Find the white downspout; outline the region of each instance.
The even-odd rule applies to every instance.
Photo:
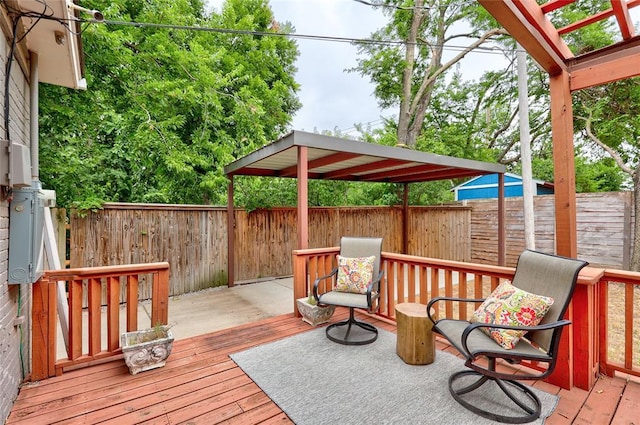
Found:
[[[31,164],[31,173],[33,181],[39,181],[39,88],[38,83],[39,79],[38,70],[38,54],[31,51],[30,54],[30,142]]]

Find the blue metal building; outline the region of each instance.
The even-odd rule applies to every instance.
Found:
[[[476,177],[466,182],[451,189],[454,192],[456,201],[464,200],[498,198],[498,174],[489,174]],[[509,173],[505,173],[504,180],[505,197],[512,197],[523,196],[523,185],[521,176]],[[535,186],[534,195],[554,194],[554,187],[553,183],[543,181],[534,179],[533,182]]]

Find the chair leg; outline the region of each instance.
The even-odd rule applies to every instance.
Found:
[[[327,338],[334,342],[346,345],[364,345],[374,342],[378,336],[378,330],[373,326],[364,322],[357,321],[354,316],[354,308],[350,308],[350,312],[349,319],[344,321],[329,325],[326,329],[326,334]],[[357,326],[365,331],[365,333],[359,332],[355,329],[352,329],[353,326]],[[352,330],[357,331],[352,333]]]
[[[512,380],[503,380],[483,375],[478,372],[469,370],[465,370],[452,374],[449,379],[449,390],[454,399],[465,408],[483,417],[503,423],[519,424],[531,422],[535,420],[540,416],[541,410],[541,402],[531,388],[516,381]],[[477,405],[472,403],[472,397],[463,398],[463,395],[471,393],[479,388],[489,382],[495,382],[502,391],[525,415],[515,416],[503,415],[488,411],[492,407],[488,406],[482,408]],[[476,376],[479,378],[470,384],[458,389],[455,388],[455,382],[466,376]],[[495,406],[494,409],[503,409],[503,406]]]

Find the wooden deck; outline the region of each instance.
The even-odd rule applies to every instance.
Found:
[[[165,367],[132,376],[122,360],[108,362],[65,373],[61,376],[23,386],[6,424],[89,424],[106,423],[119,424],[255,424],[293,423],[230,358],[229,354],[312,329],[309,325],[289,314],[252,323],[175,342],[172,353]],[[561,399],[553,415],[546,421],[546,425],[567,424],[640,424],[640,382],[602,377],[591,392],[578,389],[567,391],[545,383],[538,383],[539,388],[560,395]],[[394,324],[368,317],[367,321],[395,333]],[[345,318],[348,312],[344,309],[336,311],[333,320]],[[438,341],[438,350],[456,352],[443,342]]]

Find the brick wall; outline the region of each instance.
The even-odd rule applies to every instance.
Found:
[[[4,424],[9,415],[23,378],[30,373],[30,345],[31,291],[30,285],[8,285],[9,210],[9,202],[0,195],[0,424]],[[17,61],[13,63],[9,88],[10,107],[9,124],[11,142],[29,145],[30,140],[29,117],[29,79],[25,75]],[[0,63],[5,64],[9,48],[5,37],[0,37]],[[0,108],[0,138],[6,138],[3,108]],[[18,315],[24,316],[25,322],[19,326],[15,326],[15,320]],[[4,67],[0,77],[0,86],[4,88]],[[0,90],[2,100],[8,94]],[[8,170],[0,170],[5,174]]]
[[[7,280],[8,272],[9,218],[9,211],[7,202],[3,200],[0,204],[0,423],[4,423],[9,414],[14,401],[18,393],[19,386],[23,379],[30,369],[30,337],[29,333],[30,323],[31,289],[29,285],[8,285]],[[22,315],[25,320],[23,324],[15,327],[15,318]]]

